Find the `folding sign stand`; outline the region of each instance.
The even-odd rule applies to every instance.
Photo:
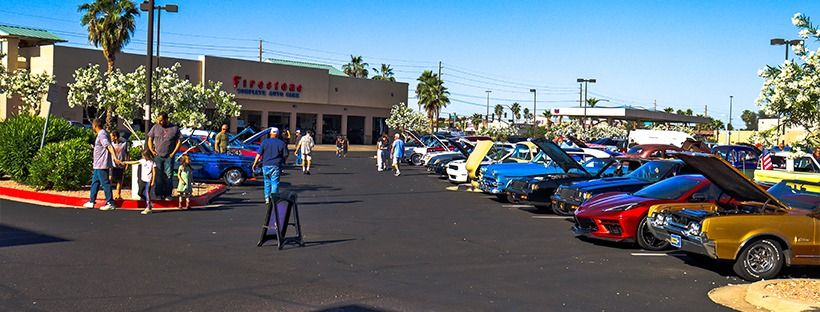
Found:
[[[266,204],[267,212],[264,225],[262,227],[262,233],[257,246],[261,246],[268,240],[276,240],[279,251],[287,244],[296,244],[301,247],[304,247],[299,218],[297,201],[297,197],[295,193],[291,192],[286,197],[282,197],[277,193],[273,193],[269,195],[269,203]],[[288,226],[293,226],[296,232],[296,236],[286,237],[287,230]],[[290,221],[292,213],[293,217],[293,222]]]

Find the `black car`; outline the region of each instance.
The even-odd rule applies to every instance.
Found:
[[[560,186],[577,182],[609,177],[621,176],[629,173],[635,170],[648,161],[635,158],[593,158],[581,165],[589,174],[569,174],[562,176],[553,176],[519,179],[511,181],[507,189],[508,196],[511,201],[534,205],[537,208],[542,209],[550,206],[553,195]]]
[[[644,164],[633,172],[621,177],[616,177],[604,178],[559,186],[551,198],[551,206],[553,211],[559,215],[573,215],[575,210],[580,205],[592,196],[597,194],[609,192],[626,192],[631,193],[639,190],[646,186],[675,175],[697,173],[679,160],[653,160]]]

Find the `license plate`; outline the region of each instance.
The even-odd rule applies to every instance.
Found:
[[[670,236],[669,241],[671,245],[677,248],[680,248],[681,246],[681,239],[680,235],[674,234],[670,234]]]

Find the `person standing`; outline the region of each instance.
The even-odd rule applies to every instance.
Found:
[[[89,201],[84,204],[82,208],[94,208],[98,191],[101,186],[107,203],[99,209],[105,211],[116,209],[109,178],[109,171],[112,166],[112,159],[114,164],[121,165],[120,161],[112,157],[116,152],[110,141],[107,131],[103,129],[103,121],[95,118],[92,122],[92,129],[97,134],[93,145],[93,159],[92,163],[93,171],[90,192]]]
[[[341,135],[337,135],[335,142],[336,148],[336,157],[341,159],[343,147],[343,140]]]
[[[302,165],[302,161],[301,152],[298,148],[295,148],[296,152],[295,163],[296,166],[300,166]],[[302,137],[301,131],[298,128],[295,132],[295,138],[293,142],[296,146],[299,143]]]
[[[128,160],[128,146],[126,141],[121,140],[119,131],[113,131],[110,135],[113,148],[115,152],[111,155],[114,159],[118,160],[123,164],[117,165],[115,164],[110,170],[110,182],[115,184],[115,188],[116,194],[114,198],[116,200],[122,200],[121,191],[124,177],[124,173],[127,167],[123,162]]]
[[[394,140],[391,148],[392,162],[392,166],[395,171],[395,176],[399,176],[401,172],[399,166],[401,160],[404,155],[404,142],[401,138],[400,134],[396,133],[394,136]]]
[[[163,112],[158,115],[157,122],[150,130],[146,137],[148,137],[147,146],[154,156],[154,162],[157,168],[157,172],[155,188],[155,195],[159,198],[165,200],[172,200],[172,187],[171,182],[173,174],[173,170],[174,156],[178,150],[181,143],[180,138],[181,134],[178,126],[170,123],[167,114]]]
[[[270,203],[270,195],[279,192],[279,185],[281,169],[285,164],[288,152],[286,143],[278,138],[279,134],[279,128],[272,127],[269,133],[269,138],[263,141],[258,151],[252,167],[255,170],[260,160],[262,161],[262,169],[264,180],[264,194],[266,204]]]
[[[229,128],[227,124],[223,124],[221,127],[221,131],[215,136],[215,143],[214,141],[215,148],[217,153],[227,153],[228,149],[228,138],[227,134],[228,128]]]
[[[343,158],[346,158],[346,154],[348,153],[349,145],[349,141],[346,135],[342,135],[342,154]]]
[[[310,168],[312,161],[312,157],[311,152],[314,147],[315,143],[312,137],[312,133],[310,131],[306,131],[305,135],[301,138],[296,147],[296,153],[301,153],[302,161],[302,168],[303,174],[310,175]]]
[[[178,208],[186,210],[190,208],[190,199],[192,195],[192,169],[190,163],[190,159],[188,154],[184,154],[179,158],[180,165],[178,169],[177,174],[178,182],[177,191],[179,195],[179,203]],[[183,201],[185,201],[185,205],[183,207]]]
[[[383,171],[387,169],[388,157],[390,146],[389,137],[384,132],[377,142],[377,165],[378,171]]]
[[[292,136],[291,138],[291,133],[289,129],[290,128],[285,128],[285,130],[283,134],[284,140],[285,143],[288,144],[291,142]]]
[[[151,191],[155,186],[157,175],[157,169],[152,152],[150,150],[144,149],[142,152],[142,158],[138,160],[126,162],[127,164],[138,165],[138,172],[139,176],[138,181],[138,196],[146,203],[146,207],[140,214],[146,215],[152,213],[152,202]]]

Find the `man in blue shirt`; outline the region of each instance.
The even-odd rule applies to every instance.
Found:
[[[399,164],[401,160],[404,155],[404,142],[401,138],[400,134],[396,133],[394,136],[394,141],[391,147],[392,162],[392,166],[395,171],[395,176],[399,176],[400,174]]]
[[[285,162],[288,154],[287,145],[285,142],[278,138],[279,134],[279,129],[275,127],[270,129],[270,138],[263,140],[258,151],[252,167],[254,172],[261,158],[262,164],[262,171],[264,179],[264,192],[266,205],[269,202],[269,196],[273,193],[278,193],[281,169]]]

